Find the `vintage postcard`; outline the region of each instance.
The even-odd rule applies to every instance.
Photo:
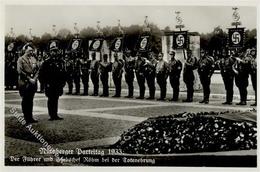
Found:
[[[71,3],[65,3],[4,3],[3,46],[3,102],[4,167],[20,166],[77,167],[89,166],[130,167],[224,167],[257,169],[257,133],[257,58],[258,54],[257,35],[258,27],[257,18],[259,3],[255,1],[243,2],[235,4],[171,3],[115,3]]]

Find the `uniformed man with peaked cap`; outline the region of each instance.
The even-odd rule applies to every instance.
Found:
[[[39,68],[39,66],[35,57],[33,53],[34,49],[32,44],[28,43],[23,46],[24,55],[20,57],[19,58],[17,62],[18,80],[18,84],[20,96],[22,97],[22,103],[21,101],[22,110],[26,123],[34,123],[38,121],[34,119],[33,118],[33,113],[32,115],[33,109],[33,100],[35,93],[37,90],[37,83]]]
[[[48,112],[50,117],[50,121],[56,120],[60,120],[64,119],[60,117],[58,115],[58,102],[59,98],[63,93],[63,89],[66,83],[66,79],[65,62],[62,58],[60,52],[58,48],[57,42],[51,42],[50,45],[50,54],[49,58],[44,61],[42,65],[40,70],[40,74],[39,74],[41,79],[44,84],[45,88],[45,93],[48,98],[47,105],[48,103]]]
[[[123,58],[124,56],[125,66],[124,64],[125,76],[125,80],[128,86],[128,96],[127,94],[126,98],[133,98],[134,88],[133,84],[134,80],[134,74],[135,62],[135,58],[131,56],[131,51],[129,50],[127,50],[124,55]]]
[[[195,70],[197,67],[197,58],[192,56],[192,51],[188,49],[187,52],[187,58],[184,65],[183,80],[186,85],[187,93],[187,98],[182,102],[192,102],[193,100],[194,86],[194,82],[195,78],[193,70]]]
[[[180,76],[182,69],[182,65],[181,61],[175,58],[175,53],[174,51],[170,51],[169,56],[170,54],[171,58],[169,62],[169,73],[170,83],[172,87],[173,91],[173,98],[170,100],[174,101],[178,101],[179,95]]]
[[[214,72],[215,67],[215,63],[213,57],[209,56],[206,51],[202,49],[200,53],[201,53],[201,56],[198,62],[198,72],[203,89],[203,94],[204,96],[202,101],[199,102],[201,103],[209,104],[210,88],[211,78]]]

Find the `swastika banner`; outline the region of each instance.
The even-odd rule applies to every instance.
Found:
[[[12,52],[15,51],[15,42],[11,42],[11,43],[7,45],[7,50],[8,52]]]
[[[100,51],[103,43],[103,39],[96,39],[92,40],[92,41],[89,48],[90,51]]]
[[[188,46],[188,40],[187,31],[180,31],[178,32],[173,32],[173,49],[186,49]]]
[[[140,35],[139,41],[138,39],[137,45],[136,47],[139,52],[145,52],[150,51],[150,45],[151,47],[150,42],[150,36],[148,35],[142,35],[141,37]]]
[[[110,48],[111,50],[115,52],[119,52],[122,51],[123,43],[123,37],[118,37],[116,38],[115,38]]]
[[[242,48],[244,44],[244,28],[229,28],[228,44],[230,48]]]
[[[73,40],[71,41],[69,49],[73,51],[79,51],[77,50],[81,49],[82,41],[82,39],[78,38],[73,38],[75,39],[71,39]]]

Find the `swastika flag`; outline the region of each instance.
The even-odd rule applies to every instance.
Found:
[[[100,51],[103,43],[103,39],[96,39],[92,40],[92,41],[89,48],[90,51]]]
[[[144,35],[140,36],[140,37],[137,43],[136,47],[139,52],[145,52],[150,51],[151,45],[150,40],[150,36],[148,35]]]
[[[228,39],[228,43],[230,48],[239,48],[243,47],[244,43],[244,28],[229,28],[229,32],[228,32],[229,34]]]
[[[110,48],[111,50],[115,52],[119,52],[122,51],[123,43],[123,39],[124,41],[123,37],[118,37],[116,38],[115,38]]]
[[[173,49],[183,49],[187,48],[188,44],[188,42],[187,31],[181,31],[177,32],[173,32]]]
[[[81,49],[82,41],[82,39],[78,38],[74,38],[73,40],[72,38],[69,49],[73,51],[79,51],[77,50]]]

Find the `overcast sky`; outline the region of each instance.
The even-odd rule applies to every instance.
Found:
[[[46,32],[52,33],[52,26],[53,24],[57,25],[57,30],[64,28],[70,29],[73,32],[74,23],[77,22],[79,29],[90,26],[95,28],[97,20],[101,21],[101,27],[108,26],[117,26],[117,20],[120,19],[122,26],[129,26],[133,24],[137,24],[142,25],[144,21],[144,16],[148,16],[149,22],[155,23],[160,29],[164,29],[166,26],[170,26],[172,30],[176,23],[174,11],[181,11],[181,14],[186,30],[204,33],[211,32],[215,26],[220,26],[224,29],[230,27],[232,20],[232,15],[233,11],[231,6],[202,6],[204,7],[196,6],[86,6],[88,5],[78,6],[59,5],[45,6],[39,5],[35,6],[21,5],[12,6],[8,5],[5,10],[5,33],[9,33],[12,26],[16,35],[23,34],[29,35],[29,28],[32,28],[33,35],[39,36]],[[238,8],[243,28],[244,27],[251,29],[256,28],[256,7],[250,7],[242,6]]]

